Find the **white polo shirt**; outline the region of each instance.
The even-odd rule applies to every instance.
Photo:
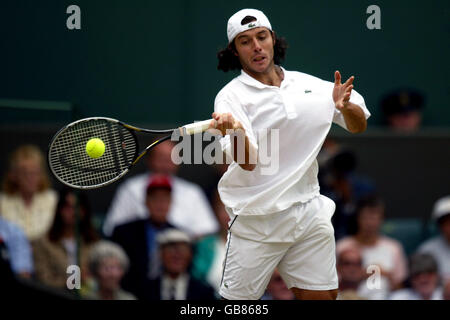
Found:
[[[214,110],[219,113],[230,113],[243,124],[250,141],[258,151],[258,162],[254,171],[246,171],[233,161],[217,186],[221,199],[228,210],[237,215],[266,215],[284,210],[296,203],[306,202],[319,194],[317,155],[334,121],[347,130],[343,116],[336,108],[332,96],[334,84],[300,72],[287,71],[283,67],[284,79],[279,87],[266,85],[253,78],[242,70],[240,75],[227,84],[216,96]],[[350,101],[360,106],[364,112],[367,119],[370,115],[362,96],[353,89]],[[222,148],[227,154],[231,154],[230,136],[225,136],[221,141]]]

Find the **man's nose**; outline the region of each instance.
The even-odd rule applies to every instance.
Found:
[[[262,50],[262,49],[257,39],[254,39],[253,42],[254,50],[258,52]]]

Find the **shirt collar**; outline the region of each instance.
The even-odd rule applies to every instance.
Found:
[[[166,285],[176,285],[180,283],[186,283],[189,279],[188,274],[186,273],[181,273],[177,278],[173,279],[167,275],[164,274],[162,278],[163,283]]]
[[[242,69],[241,70],[241,75],[238,76],[238,78],[241,82],[250,86],[255,87],[259,89],[270,88],[274,87],[275,86],[270,86],[263,83],[257,80],[251,76]],[[290,75],[284,68],[280,66],[284,74],[284,79],[281,83],[280,88],[284,87],[286,85],[293,79]]]
[[[164,274],[162,277],[161,290],[161,297],[163,300],[167,299],[184,300],[186,299],[188,282],[189,280],[189,276],[187,273],[183,273],[175,279],[173,279],[168,276]]]

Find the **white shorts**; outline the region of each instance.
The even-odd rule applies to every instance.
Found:
[[[230,214],[231,218],[227,242],[227,249],[223,267],[223,274],[219,292],[223,298],[231,300],[257,300],[263,295],[275,268],[279,271],[288,288],[297,288],[311,290],[332,290],[338,288],[336,265],[334,230],[331,222],[331,218],[335,210],[335,203],[324,195],[319,195],[308,202],[299,204],[278,213],[262,216],[237,216]]]

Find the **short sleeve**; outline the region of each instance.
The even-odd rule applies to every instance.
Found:
[[[257,142],[256,135],[253,130],[251,123],[247,115],[241,106],[238,102],[234,102],[230,99],[221,95],[221,96],[216,97],[214,108],[215,113],[231,113],[233,117],[237,120],[242,124],[249,139],[249,142],[254,146],[254,150],[258,150],[258,146]],[[222,147],[222,151],[226,153],[227,157],[232,158],[231,145],[230,136],[226,135],[220,139],[220,143]]]
[[[354,90],[353,89],[350,98],[350,102],[351,102],[359,106],[363,111],[365,115],[365,118],[368,119],[371,115],[367,108],[365,104],[364,98],[356,91]],[[347,130],[348,130],[347,126],[346,125],[344,117],[340,111],[339,111],[336,107],[334,111],[333,122],[335,123]]]

